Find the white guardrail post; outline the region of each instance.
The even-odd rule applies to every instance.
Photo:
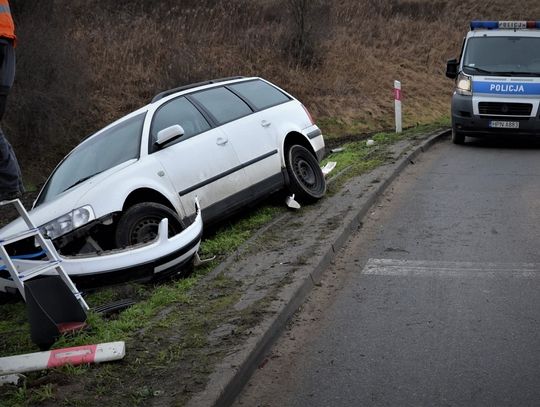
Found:
[[[401,133],[402,131],[402,111],[401,100],[402,96],[401,89],[401,82],[396,80],[395,82],[394,80],[394,89],[395,111],[395,119],[396,133]]]

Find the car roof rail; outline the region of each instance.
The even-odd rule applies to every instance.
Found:
[[[198,87],[211,84],[223,82],[231,80],[239,79],[243,79],[245,76],[230,76],[232,77],[227,77],[214,79],[182,86],[161,92],[152,98],[151,103],[155,102],[164,98],[172,94],[182,91]]]

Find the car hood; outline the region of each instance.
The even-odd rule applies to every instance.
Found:
[[[41,205],[28,212],[30,218],[35,226],[39,227],[77,208],[81,197],[80,194],[74,194],[66,194],[62,197],[50,202]],[[0,238],[4,239],[9,236],[16,234],[28,229],[28,228],[21,216],[1,229],[0,230]]]
[[[39,227],[78,208],[90,204],[84,200],[86,195],[97,185],[106,178],[128,166],[135,160],[131,160],[97,175],[71,188],[55,197],[52,201],[43,203],[29,211],[28,212],[30,218],[35,226]],[[0,231],[0,238],[4,238],[28,229],[22,218],[19,217],[15,220],[4,227]],[[96,214],[97,218],[103,214]]]

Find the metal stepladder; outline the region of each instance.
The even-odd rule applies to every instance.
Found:
[[[9,205],[13,205],[29,229],[22,232],[6,238],[0,238],[0,256],[11,277],[16,285],[23,299],[27,300],[26,295],[25,284],[28,280],[54,270],[63,282],[69,289],[84,311],[88,311],[89,307],[71,279],[62,267],[60,258],[51,240],[45,238],[39,229],[34,224],[30,218],[26,210],[19,199],[5,201],[0,201],[0,206]],[[14,264],[5,247],[7,245],[30,237],[34,237],[38,246],[43,250],[47,258],[46,263],[40,262],[40,265],[28,270],[19,272]]]

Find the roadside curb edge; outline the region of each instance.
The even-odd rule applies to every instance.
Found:
[[[204,396],[196,396],[188,402],[187,406],[214,406],[218,407],[228,406],[232,404],[277,338],[279,337],[289,320],[303,303],[315,285],[321,278],[323,273],[331,263],[339,250],[343,247],[350,236],[360,225],[362,220],[373,205],[397,177],[415,158],[435,144],[449,135],[450,130],[443,130],[436,133],[410,151],[405,153],[396,161],[383,181],[373,190],[369,192],[369,197],[350,220],[340,226],[340,231],[334,241],[326,250],[311,272],[303,280],[291,287],[285,304],[279,308],[279,312],[261,324],[259,335],[247,341],[246,348],[240,351],[235,355],[236,363],[229,365],[228,371],[218,372],[212,384],[212,377],[204,392]],[[222,365],[220,370],[224,370]]]

